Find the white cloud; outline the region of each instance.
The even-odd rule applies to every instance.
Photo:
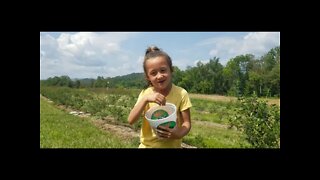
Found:
[[[152,41],[157,40],[159,44],[163,44],[164,48],[167,42],[167,46],[170,51],[168,52],[173,61],[173,65],[177,66],[184,71],[187,66],[194,66],[199,59],[205,63],[211,58],[216,57],[220,59],[220,63],[225,65],[228,60],[236,56],[249,53],[255,55],[257,58],[276,46],[280,45],[280,32],[261,32],[239,33],[215,33],[207,37],[213,37],[194,44],[195,40],[191,43],[179,42],[172,37],[172,41],[177,41],[177,43],[168,42],[165,35],[148,37],[148,33],[140,33],[140,36],[135,36],[138,32],[58,32],[54,33],[40,32],[40,79],[44,79],[55,76],[67,75],[72,78],[96,78],[97,76],[110,77],[128,74],[134,72],[143,72],[143,61],[144,57],[143,49]],[[201,38],[196,34],[183,34],[186,39]],[[174,38],[180,38],[180,35]]]
[[[83,78],[87,77],[94,78],[98,76],[111,76],[118,75],[119,72],[124,74],[128,73],[130,58],[125,54],[121,48],[121,44],[133,35],[135,33],[115,32],[110,33],[102,32],[81,32],[77,33],[62,33],[56,39],[48,33],[44,33],[40,34],[40,79],[45,79],[49,77],[56,76],[67,75],[73,78]]]
[[[242,44],[240,49],[239,52],[243,54],[248,53],[256,54],[256,55],[260,56],[266,53],[272,48],[273,48],[278,45],[280,45],[280,33],[272,32],[251,32],[243,38],[243,44]]]
[[[208,54],[211,56],[215,56],[219,58],[221,63],[225,65],[226,62],[232,58],[238,56],[238,55],[251,54],[255,55],[256,58],[258,58],[269,51],[270,49],[280,45],[280,32],[251,32],[246,35],[242,37],[231,36],[223,37],[212,38],[202,41],[197,44],[199,46],[210,46],[211,48]]]

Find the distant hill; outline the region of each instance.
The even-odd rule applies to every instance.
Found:
[[[40,84],[46,86],[57,86],[80,87],[99,87],[120,88],[136,88],[140,89],[145,87],[146,85],[145,76],[144,78],[144,73],[133,73],[126,75],[122,76],[118,76],[110,78],[110,77],[105,78],[101,76],[98,76],[97,79],[89,78],[85,78],[81,79],[77,78],[75,79],[71,79],[67,76],[66,75],[58,77],[56,76],[52,78],[52,77],[49,78],[45,80],[40,80]]]
[[[204,63],[200,61],[193,67],[188,66],[186,70],[181,70],[177,67],[173,67],[174,69],[172,78],[172,82],[191,93],[212,94],[235,96],[247,96],[256,95],[259,97],[280,97],[280,46],[274,48],[259,58],[254,57],[252,54],[239,55],[229,60],[225,66],[222,65],[217,57],[211,58],[208,62]],[[40,80],[40,84],[46,86],[65,86],[77,88],[85,87],[104,88],[132,88],[141,89],[147,87],[144,73],[132,73],[124,76],[106,77],[98,76],[97,79],[91,79],[71,80],[68,76],[64,76],[49,78],[46,80]]]
[[[106,79],[109,83],[108,82],[109,86],[110,87],[120,88],[118,87],[126,88],[142,88],[146,85],[145,76],[144,78],[144,73],[132,73],[127,75],[121,76],[117,76],[112,78],[108,78]]]
[[[76,79],[79,80],[81,85],[84,86],[89,87],[93,86],[91,85],[94,84],[95,79],[91,78],[87,78],[83,79]]]

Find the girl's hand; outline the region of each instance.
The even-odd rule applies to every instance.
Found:
[[[176,125],[173,129],[172,129],[166,126],[161,126],[161,125],[157,127],[156,132],[157,136],[161,138],[176,139],[177,139],[181,138],[179,134],[180,134],[179,131],[179,127],[178,129]]]
[[[156,92],[147,96],[146,97],[148,102],[154,102],[160,105],[164,105],[166,104],[166,100],[165,96],[164,96],[161,94]]]

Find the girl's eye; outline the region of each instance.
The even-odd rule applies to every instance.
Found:
[[[163,72],[166,72],[166,69],[162,69],[159,71]]]
[[[154,71],[150,73],[153,77],[154,76],[156,75],[156,71],[155,73]]]

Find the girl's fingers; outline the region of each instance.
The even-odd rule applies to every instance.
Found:
[[[157,104],[161,105],[165,105],[165,101],[166,103],[165,99],[159,98],[157,98],[156,101]]]

